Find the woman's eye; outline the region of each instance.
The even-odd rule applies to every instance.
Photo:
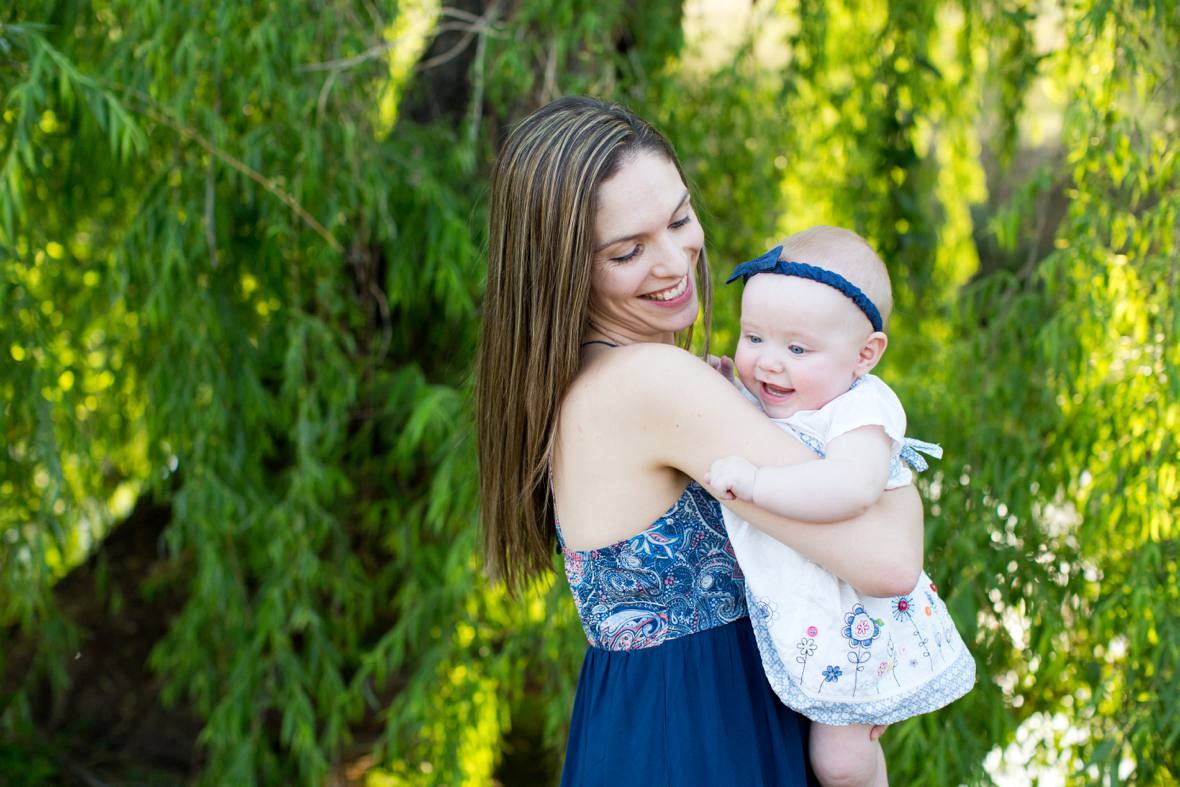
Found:
[[[630,252],[622,256],[609,258],[614,262],[619,263],[623,263],[635,258],[643,251],[643,244],[639,244]]]
[[[677,229],[687,225],[691,221],[692,215],[688,213],[685,217],[679,220],[675,221],[670,225],[672,229]]]

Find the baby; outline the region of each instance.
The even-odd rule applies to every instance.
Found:
[[[864,511],[885,490],[911,483],[911,471],[900,461],[903,455],[919,469],[926,467],[904,438],[906,419],[901,403],[888,385],[869,373],[882,357],[888,342],[884,329],[892,307],[890,283],[884,264],[863,239],[849,230],[819,226],[791,236],[779,247],[738,267],[729,280],[744,279],[740,339],[733,359],[747,397],[819,456],[813,461],[782,467],[757,467],[739,456],[714,461],[706,480],[720,499],[741,499],[784,517],[821,523],[842,520]],[[867,597],[795,551],[725,509],[726,526],[745,580],[749,610],[767,679],[784,703],[813,720],[810,746],[813,767],[822,784],[887,785],[886,768],[878,738],[885,725],[940,708],[971,690],[976,667],[926,573],[909,594],[890,598]],[[922,444],[923,449],[940,456],[940,448]]]

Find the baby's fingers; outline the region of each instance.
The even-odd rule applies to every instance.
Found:
[[[719,364],[717,369],[725,378],[731,382],[734,382],[734,373],[735,367],[733,359],[728,356],[722,356],[719,360]]]
[[[732,489],[734,475],[726,465],[727,459],[716,460],[704,477],[705,483],[713,492],[718,499],[729,500],[736,499]]]
[[[731,383],[734,382],[734,362],[732,358],[728,356],[721,356],[707,355],[706,360],[709,365]]]

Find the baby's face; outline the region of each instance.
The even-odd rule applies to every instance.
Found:
[[[767,415],[774,418],[784,418],[800,411],[818,409],[846,391],[855,379],[860,351],[872,330],[866,318],[846,296],[830,286],[801,278],[768,273],[754,276],[747,282],[743,295],[740,338],[735,353],[735,365],[742,382],[758,399]]]

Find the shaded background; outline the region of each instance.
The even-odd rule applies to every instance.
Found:
[[[481,576],[468,382],[478,318],[488,165],[511,123],[557,94],[584,92],[623,101],[667,132],[687,166],[718,278],[786,233],[823,221],[852,227],[869,239],[889,264],[898,300],[883,374],[907,403],[912,434],[944,444],[947,456],[919,481],[927,506],[927,563],[980,664],[976,691],[948,709],[895,726],[884,739],[895,783],[1176,783],[1180,734],[1177,544],[1180,329],[1177,132],[1180,19],[1175,2],[831,0],[750,3],[594,0],[220,2],[25,0],[0,12],[0,672],[0,782],[7,784],[542,784],[554,782],[584,640],[564,580],[542,582],[521,602],[488,587]],[[732,348],[738,293],[720,290],[713,347]]]

